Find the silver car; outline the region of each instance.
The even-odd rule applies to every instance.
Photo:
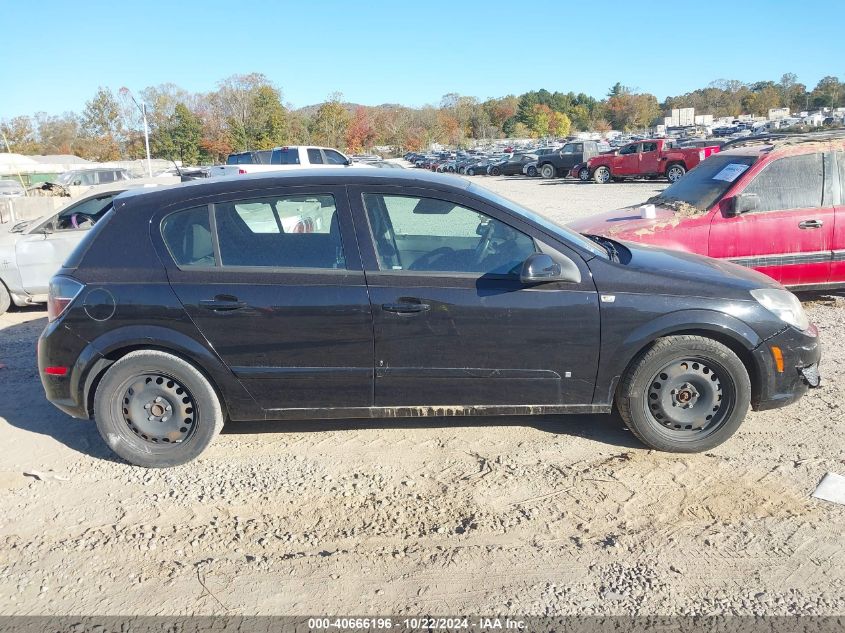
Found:
[[[22,306],[46,302],[49,281],[81,240],[102,216],[111,208],[113,198],[129,188],[128,183],[114,184],[94,188],[84,196],[74,200],[58,212],[32,220],[19,222],[8,229],[0,226],[0,314],[6,312],[12,303]]]
[[[11,179],[0,179],[0,197],[9,198],[25,196],[25,190],[23,186],[19,181]]]

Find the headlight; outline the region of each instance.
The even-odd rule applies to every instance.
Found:
[[[751,295],[765,308],[787,323],[802,331],[807,329],[810,324],[808,319],[800,302],[796,296],[787,290],[773,289],[756,289],[750,291]]]

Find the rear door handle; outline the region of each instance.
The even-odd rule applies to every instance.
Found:
[[[383,304],[382,307],[384,311],[388,312],[404,314],[419,313],[427,311],[430,309],[430,305],[419,302],[405,302],[401,303],[391,303]]]
[[[806,220],[799,223],[799,229],[811,229],[822,228],[824,222],[817,220]]]
[[[240,301],[236,297],[226,296],[218,296],[213,299],[208,299],[200,300],[199,303],[200,307],[216,311],[230,311],[240,309],[246,307],[246,302]]]

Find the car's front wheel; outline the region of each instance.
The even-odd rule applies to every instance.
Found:
[[[593,176],[594,181],[599,184],[604,184],[608,183],[611,179],[611,173],[609,169],[604,166],[600,166],[594,171]]]
[[[497,176],[501,175],[501,169],[497,167],[494,167],[490,169],[490,174],[493,176]]]
[[[556,170],[554,166],[550,164],[544,164],[541,168],[541,176],[546,179],[550,179],[556,177]]]
[[[174,355],[154,350],[139,350],[128,354],[117,361],[106,371],[95,392],[94,409],[96,423],[100,434],[113,451],[132,464],[147,467],[166,467],[184,464],[197,457],[212,441],[223,427],[224,417],[219,399],[213,387],[201,372],[188,362]]]
[[[538,172],[537,171],[536,167],[532,165],[532,166],[527,167],[526,172],[529,177],[536,177]]]
[[[744,419],[750,406],[751,390],[749,375],[743,363],[731,349],[712,339],[690,335],[662,337],[632,362],[625,374],[618,390],[616,402],[622,419],[635,436],[651,448],[664,451],[689,453],[707,450],[722,443],[734,434]]]
[[[588,167],[583,167],[585,168],[580,169],[578,173],[579,180],[583,182],[585,182],[589,181],[590,177],[590,173]]]

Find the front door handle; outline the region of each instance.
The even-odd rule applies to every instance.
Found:
[[[383,310],[387,312],[406,314],[419,313],[427,311],[430,309],[430,305],[419,302],[401,302],[399,303],[388,303],[382,305]]]
[[[823,222],[818,220],[812,219],[814,220],[806,220],[799,223],[799,229],[813,229],[822,228]]]
[[[237,297],[226,295],[219,295],[211,299],[204,299],[199,301],[200,307],[216,311],[230,311],[240,309],[247,306],[246,302],[239,301]]]

